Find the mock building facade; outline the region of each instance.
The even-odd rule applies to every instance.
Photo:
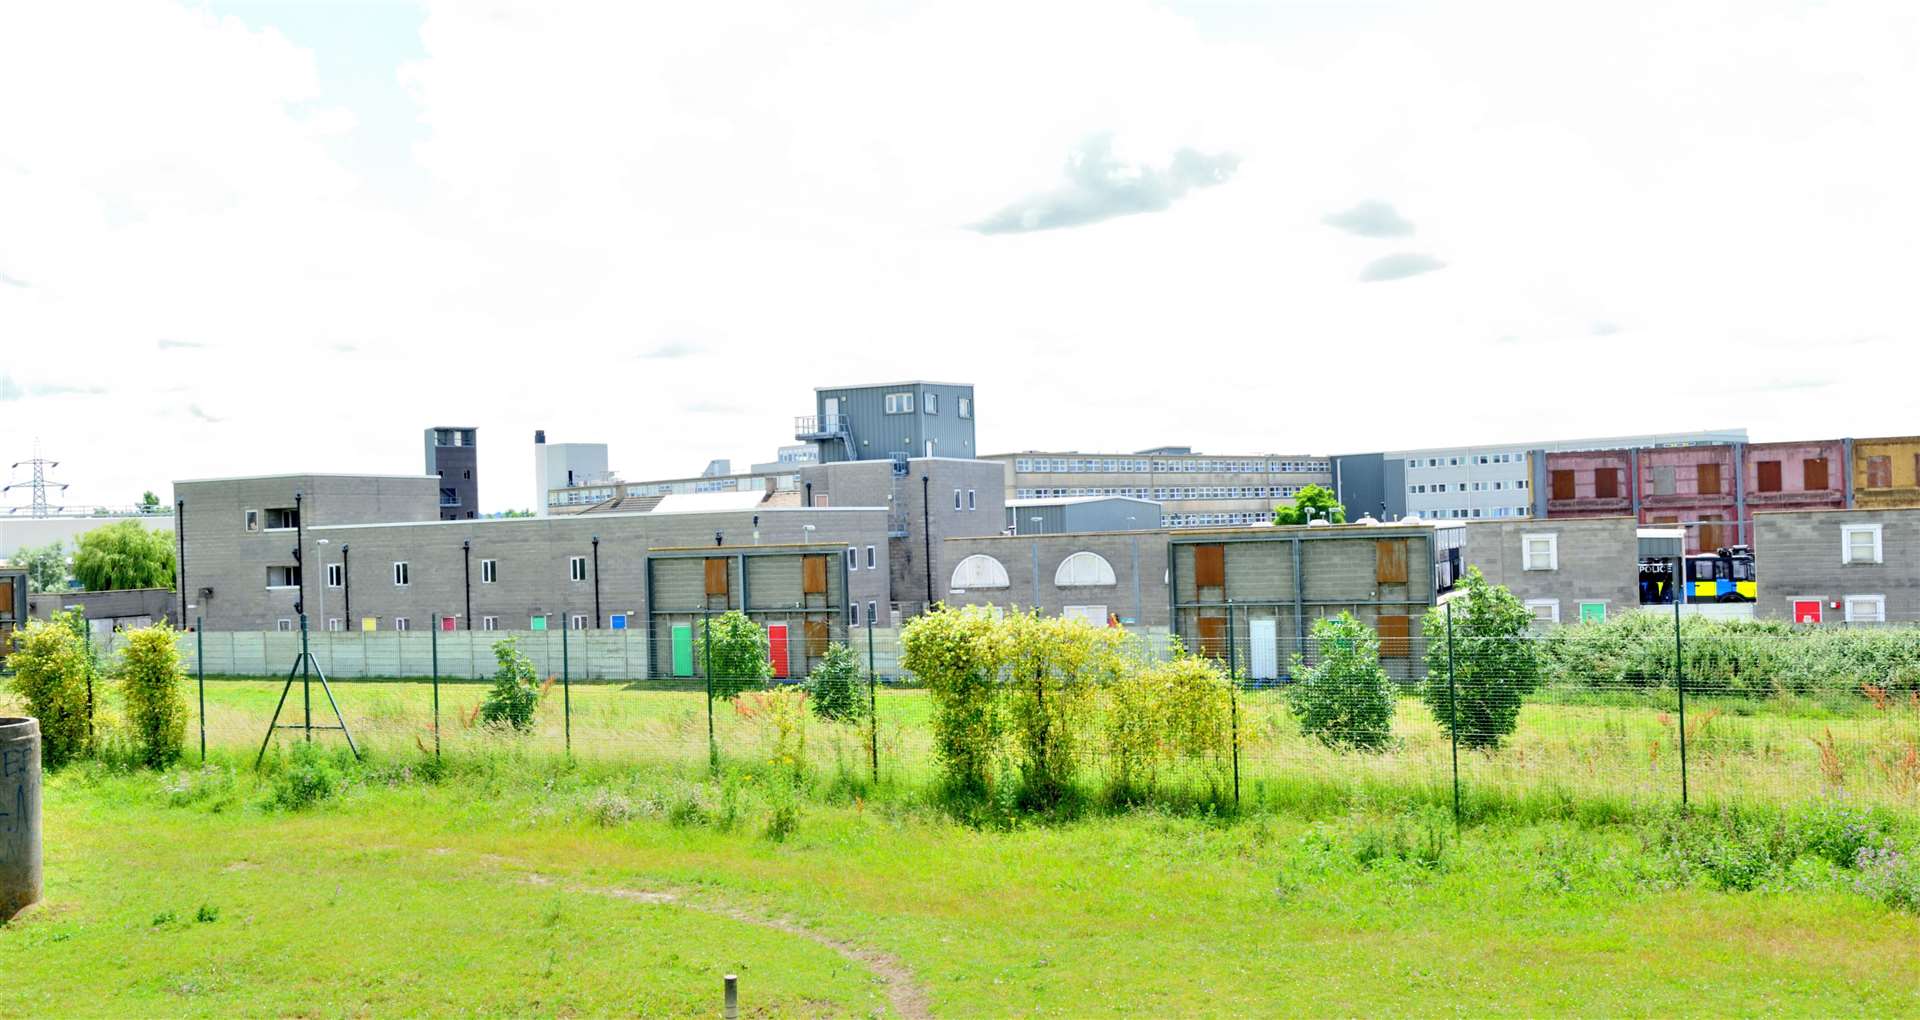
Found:
[[[1632,516],[1468,522],[1463,531],[1461,558],[1465,566],[1478,567],[1489,581],[1506,587],[1527,606],[1540,624],[1602,621],[1637,608],[1640,603],[1638,528]]]
[[[1767,550],[1758,578],[1754,614],[1759,619],[1787,620],[1810,625],[1860,625],[1920,620],[1920,508],[1800,511],[1764,511],[1754,514],[1755,543]]]

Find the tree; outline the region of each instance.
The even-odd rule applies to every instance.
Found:
[[[832,721],[854,721],[865,717],[869,702],[861,688],[859,663],[851,648],[842,642],[831,643],[806,679],[806,689],[813,712],[822,719]]]
[[[1008,653],[1005,634],[985,607],[949,608],[941,606],[910,621],[900,636],[900,665],[926,685],[933,705],[932,720],[934,750],[949,790],[964,796],[981,796],[991,791],[1007,721],[998,699],[998,675]]]
[[[142,512],[153,513],[158,512],[160,505],[159,497],[152,491],[147,489],[143,494],[137,506]]]
[[[1295,683],[1288,689],[1288,702],[1303,732],[1330,746],[1379,751],[1389,743],[1396,698],[1389,678],[1379,662],[1379,644],[1375,631],[1345,611],[1337,616],[1315,621],[1312,631],[1317,660],[1309,667],[1299,655],[1294,656]]]
[[[1453,727],[1464,747],[1492,749],[1514,731],[1523,697],[1539,687],[1542,659],[1529,631],[1534,616],[1506,587],[1488,583],[1477,567],[1469,567],[1452,600],[1452,638],[1449,634],[1446,605],[1433,607],[1423,621],[1423,634],[1426,639],[1428,674],[1421,696],[1443,726]]]
[[[127,720],[131,724],[141,762],[152,768],[166,768],[182,755],[188,709],[184,693],[185,679],[173,629],[163,622],[124,633],[125,643],[118,674]]]
[[[1346,512],[1333,490],[1314,484],[1308,484],[1298,491],[1293,507],[1275,507],[1273,521],[1277,525],[1295,525],[1304,524],[1314,519],[1323,519],[1335,523],[1345,523]]]
[[[517,731],[525,731],[531,727],[540,692],[537,673],[530,658],[520,651],[515,638],[507,638],[493,644],[497,667],[494,682],[480,708],[480,719],[489,724],[503,724]]]
[[[696,639],[695,653],[709,677],[712,691],[721,698],[731,700],[745,690],[761,688],[772,675],[768,636],[763,628],[738,610],[731,610],[704,622]]]
[[[18,550],[13,558],[14,563],[27,571],[30,590],[36,592],[56,591],[67,589],[68,567],[67,558],[63,542],[57,540],[43,547],[24,547]]]
[[[146,588],[171,588],[174,583],[176,562],[172,531],[151,531],[136,521],[126,520],[89,531],[79,537],[73,564],[73,574],[89,592]]]
[[[39,720],[46,766],[56,767],[88,753],[92,729],[89,686],[92,664],[82,636],[86,621],[75,611],[55,613],[51,621],[34,621],[13,636],[14,649],[7,663],[14,673],[9,686],[26,704],[27,712]]]

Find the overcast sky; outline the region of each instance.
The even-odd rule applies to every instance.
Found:
[[[1190,444],[1205,452],[1320,452],[1744,425],[1759,439],[1919,433],[1920,37],[1913,3],[1130,3],[487,4],[129,3],[0,4],[0,464],[41,449],[59,459],[74,502],[127,502],[176,478],[304,470],[419,472],[424,426],[477,425],[487,509],[530,504],[532,430],[558,441],[604,441],[627,477],[692,475],[710,459],[769,460],[818,385],[918,377],[975,383],[982,451]]]

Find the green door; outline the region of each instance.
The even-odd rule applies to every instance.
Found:
[[[693,673],[693,648],[691,623],[673,624],[671,631],[672,669],[673,675],[677,677],[691,677]]]
[[[1604,602],[1582,602],[1580,606],[1580,622],[1593,624],[1604,623],[1606,618],[1606,606]]]

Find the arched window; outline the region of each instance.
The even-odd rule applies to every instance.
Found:
[[[1104,557],[1089,551],[1081,551],[1068,556],[1057,569],[1054,583],[1058,587],[1116,585],[1117,581],[1114,569]]]
[[[950,587],[954,589],[974,589],[1007,588],[1010,584],[1008,573],[999,561],[988,555],[976,554],[967,557],[958,563],[953,572]]]

